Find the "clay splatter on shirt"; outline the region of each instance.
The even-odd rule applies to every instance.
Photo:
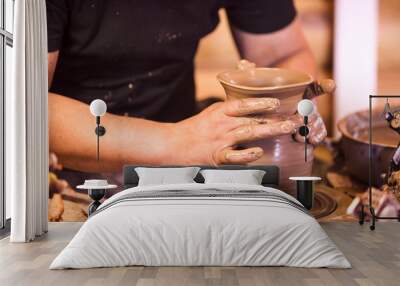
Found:
[[[157,41],[159,43],[163,43],[173,41],[181,37],[182,37],[182,33],[177,33],[163,32],[158,34]]]

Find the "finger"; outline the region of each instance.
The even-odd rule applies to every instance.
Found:
[[[331,94],[335,91],[336,87],[335,81],[331,79],[324,79],[319,81],[315,81],[309,85],[306,89],[304,93],[304,98],[307,99],[311,99],[324,94]]]
[[[317,133],[319,134],[308,135],[307,138],[307,142],[312,145],[315,146],[319,145],[324,140],[326,136],[323,135],[323,133]],[[303,143],[304,143],[306,137],[303,136],[298,133],[296,133],[294,138],[296,142]]]
[[[271,118],[273,119],[266,117],[268,116],[260,115],[254,115],[256,116],[246,117],[236,117],[236,123],[235,128],[240,127],[238,126],[248,125],[267,124],[268,124],[279,121],[279,119]]]
[[[323,121],[321,117],[317,117],[309,127],[309,131],[310,131],[309,135],[307,137],[308,142],[313,145],[315,146],[323,142],[327,135],[327,131]],[[305,137],[300,135],[297,131],[294,137],[294,138],[297,142],[301,142],[303,143],[305,139]]]
[[[323,142],[327,135],[327,131],[325,125],[323,124],[320,126],[316,127],[311,130],[309,138],[309,142],[313,145],[316,146]]]
[[[294,136],[295,141],[297,142],[304,143],[305,139],[305,137],[303,136],[297,131]]]
[[[304,120],[298,115],[296,114],[292,116],[275,116],[271,118],[271,116],[267,115],[256,115],[249,117],[236,117],[237,123],[236,127],[238,127],[242,125],[249,125],[266,124],[270,124],[293,119],[297,122]]]
[[[313,113],[308,116],[308,121],[310,125],[315,124],[313,123],[319,119],[317,118],[321,118],[320,117],[319,113],[318,113],[314,111]]]
[[[327,136],[327,134],[326,130],[324,130],[320,132],[309,138],[309,142],[314,146],[316,146],[320,144],[324,141]]]
[[[255,147],[254,147],[242,150],[235,150],[231,148],[226,148],[220,151],[217,156],[217,162],[220,164],[244,164],[252,162],[257,160],[261,158],[264,153],[262,149],[263,148]]]
[[[318,83],[322,89],[324,93],[328,94],[332,94],[335,91],[336,87],[335,81],[331,79],[323,79],[318,82]]]
[[[327,131],[324,123],[322,118],[319,115],[313,122],[311,128],[310,136],[309,141],[311,144],[316,145],[320,144],[325,138],[327,135]]]
[[[243,99],[228,101],[224,103],[224,113],[229,116],[242,116],[266,112],[271,112],[275,111],[279,108],[280,104],[279,100],[274,98],[247,98]]]
[[[294,133],[296,128],[300,127],[302,125],[302,121],[300,117],[296,115],[287,120],[272,123],[268,124],[257,124],[245,125],[232,130],[228,136],[231,136],[233,141],[232,144],[242,143],[262,139],[277,136]]]
[[[323,141],[326,137],[327,133],[326,130],[319,130],[316,132],[310,131],[310,133],[307,137],[307,141],[314,146],[316,146],[323,142]],[[298,133],[300,132],[296,132],[295,136],[294,134],[294,139],[295,141],[300,143],[304,143],[306,137],[303,136]]]

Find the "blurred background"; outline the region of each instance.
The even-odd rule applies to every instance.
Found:
[[[339,45],[340,40],[345,41],[343,49],[350,52],[349,47],[353,44],[346,39],[353,38],[356,50],[359,46],[369,46],[369,51],[377,50],[376,58],[372,55],[363,62],[372,61],[366,65],[372,68],[376,65],[376,83],[369,81],[369,86],[376,87],[371,92],[382,94],[400,94],[400,58],[397,53],[400,45],[400,0],[354,0],[350,1],[318,0],[296,0],[295,2],[307,39],[319,65],[319,78],[334,77],[335,45]],[[221,21],[217,29],[211,34],[202,40],[196,59],[196,72],[197,94],[198,98],[202,99],[212,96],[224,97],[224,91],[215,78],[216,74],[224,70],[235,67],[239,57],[234,45],[225,13],[221,9],[220,14]],[[330,135],[334,135],[335,124],[342,116],[335,106],[334,98],[328,96],[324,96],[318,99],[319,110],[325,120]],[[346,97],[342,100],[358,109],[357,99],[362,96],[364,101],[360,106],[368,107],[368,94],[360,94],[356,99],[354,94],[342,94],[353,91],[340,81],[342,90],[335,96]],[[371,43],[358,43],[366,38],[361,34],[351,35],[352,31],[367,34],[374,33],[376,24],[376,39]],[[347,17],[342,11],[350,8],[356,8],[349,11],[350,17],[354,17],[354,22],[358,22],[360,27],[354,27]],[[352,76],[361,71],[359,67],[350,65]],[[335,22],[340,21],[345,27],[336,26],[337,32],[335,34]],[[339,69],[337,76],[343,75]],[[335,120],[335,110],[339,116]],[[355,110],[349,109],[345,114]],[[356,55],[358,50],[353,51]],[[337,56],[343,58],[342,54]],[[360,89],[356,86],[356,90]]]

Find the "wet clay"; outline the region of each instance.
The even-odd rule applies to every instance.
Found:
[[[227,100],[255,97],[263,97],[276,98],[280,100],[280,106],[277,112],[273,113],[268,113],[268,118],[274,119],[289,116],[295,114],[298,102],[302,100],[304,92],[308,85],[312,83],[313,79],[310,75],[298,71],[276,68],[256,68],[254,64],[247,61],[241,61],[238,65],[237,69],[221,73],[217,77],[226,92]],[[304,160],[304,144],[294,141],[291,135],[283,135],[246,144],[244,148],[257,146],[263,148],[265,154],[260,159],[252,163],[256,165],[276,165],[280,167],[280,185],[281,189],[295,196],[296,189],[295,183],[287,179],[292,176],[309,176],[311,173],[313,157],[312,152],[312,146],[308,144],[308,159],[306,163]]]
[[[400,140],[400,138],[397,133],[389,128],[388,127],[386,122],[381,124],[373,126],[372,131],[372,140],[373,144],[376,144],[388,146],[397,146]],[[354,133],[355,138],[365,142],[369,142],[369,135],[368,128],[365,128]]]
[[[360,141],[367,144],[369,143],[369,116],[368,111],[361,111],[349,115],[338,123],[338,127],[341,132],[344,136],[349,137],[355,140]],[[377,112],[373,112],[372,119],[372,143],[375,145],[382,145],[382,146],[395,148],[399,142],[400,138],[395,131],[390,129],[387,122],[380,111],[375,111]]]

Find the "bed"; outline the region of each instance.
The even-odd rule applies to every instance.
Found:
[[[275,166],[224,166],[217,169],[230,170],[241,170],[256,169],[266,171],[260,185],[205,183],[201,173],[196,176],[193,183],[140,186],[136,166],[125,166],[124,171],[124,190],[106,200],[84,224],[72,240],[50,265],[50,269],[113,267],[138,265],[151,266],[273,266],[351,268],[350,263],[327,235],[318,223],[296,199],[278,189],[279,181],[279,169]],[[215,167],[199,166],[201,168],[213,169]]]

